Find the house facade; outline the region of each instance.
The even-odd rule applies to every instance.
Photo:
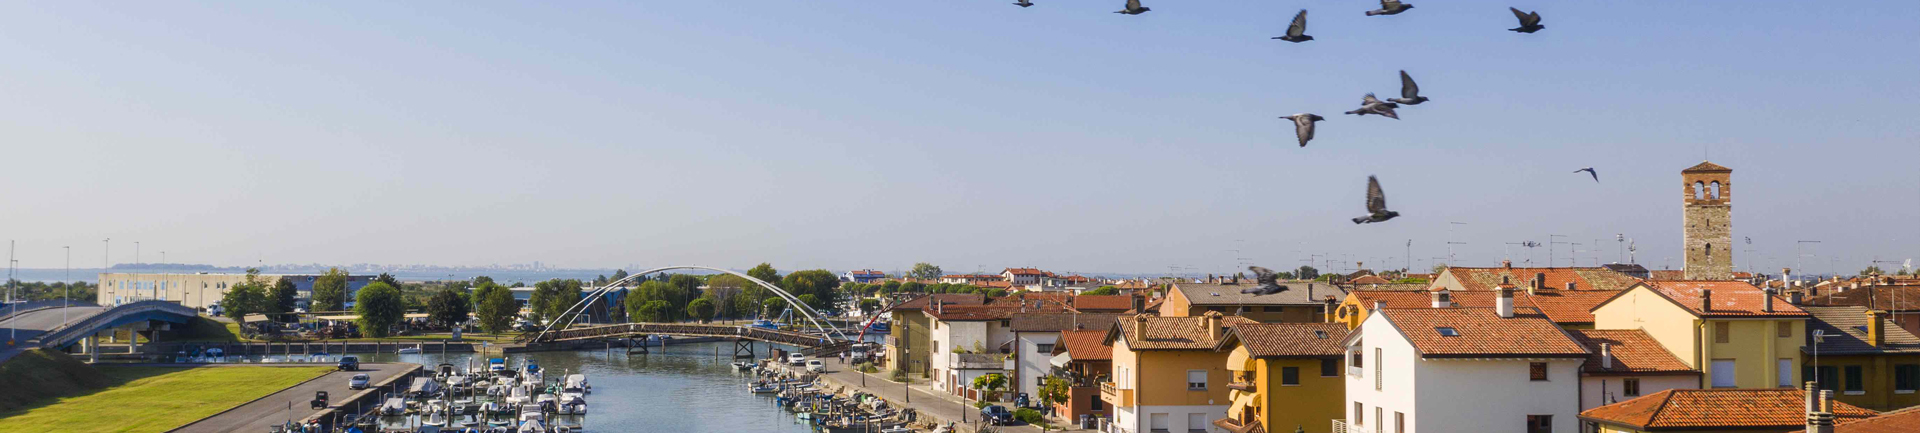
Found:
[[[1807,359],[1802,368],[1802,376],[1815,383],[1823,390],[1833,391],[1837,401],[1879,411],[1892,411],[1920,405],[1920,348],[1920,338],[1895,324],[1886,313],[1856,306],[1826,307],[1803,307],[1812,317],[1806,345],[1802,347]]]
[[[1592,354],[1581,369],[1580,408],[1584,410],[1632,399],[1670,389],[1696,389],[1700,387],[1700,373],[1689,367],[1642,330],[1571,330],[1570,334]]]
[[[1332,426],[1336,431],[1405,432],[1577,432],[1579,368],[1590,354],[1560,328],[1533,309],[1515,311],[1509,298],[1494,308],[1460,308],[1380,309],[1344,340],[1347,356],[1345,417]]]
[[[1252,321],[1238,317],[1227,317],[1217,312],[1209,312],[1199,317],[1158,317],[1139,315],[1118,321],[1103,341],[1113,347],[1111,381],[1102,384],[1102,397],[1114,412],[1108,431],[1115,433],[1200,432],[1220,433],[1225,431],[1212,423],[1229,407],[1231,373],[1224,367],[1228,354],[1215,350],[1227,327]]]
[[[1344,399],[1333,396],[1344,396],[1346,383],[1342,361],[1345,351],[1341,344],[1349,330],[1340,323],[1280,323],[1276,324],[1242,324],[1230,328],[1216,350],[1229,353],[1226,364],[1233,379],[1228,386],[1231,403],[1223,418],[1214,420],[1214,425],[1233,433],[1302,431],[1316,433],[1331,432],[1333,420],[1343,418]]]
[[[942,308],[946,306],[983,305],[986,301],[985,296],[978,294],[929,294],[906,300],[888,308],[887,313],[891,320],[891,328],[885,343],[885,366],[891,370],[904,370],[910,375],[926,378],[931,377],[932,319],[925,310]]]
[[[1064,331],[1060,333],[1059,343],[1055,345],[1050,363],[1054,367],[1053,375],[1066,381],[1068,387],[1067,398],[1054,405],[1057,418],[1071,422],[1078,422],[1084,417],[1091,419],[1111,419],[1111,408],[1101,396],[1100,384],[1109,381],[1112,370],[1112,347],[1104,342],[1107,329]]]
[[[1658,281],[1638,284],[1593,309],[1597,329],[1641,329],[1691,368],[1702,372],[1702,388],[1791,388],[1801,381],[1802,347],[1805,341],[1807,312],[1742,281]]]
[[[1014,346],[1013,351],[1015,368],[1010,378],[1012,390],[1037,399],[1042,381],[1051,375],[1055,367],[1052,362],[1064,331],[1102,331],[1111,327],[1122,314],[1088,314],[1069,312],[1030,312],[1013,314],[1010,322],[1013,335]]]

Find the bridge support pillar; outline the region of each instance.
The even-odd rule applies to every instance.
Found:
[[[139,349],[139,342],[140,336],[138,330],[129,328],[129,334],[130,338],[129,343],[129,349],[128,353],[131,354],[138,353]]]
[[[89,363],[96,363],[98,359],[98,354],[99,350],[97,334],[89,335],[85,341],[86,350],[89,355]]]
[[[755,358],[753,346],[753,341],[748,339],[738,339],[734,341],[734,350],[733,357],[736,359],[751,359]]]
[[[634,354],[636,353],[644,355],[649,354],[648,340],[648,336],[643,335],[636,339],[635,339],[633,344],[628,344],[628,354]]]

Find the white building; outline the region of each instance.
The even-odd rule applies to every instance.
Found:
[[[1123,314],[1100,314],[1047,312],[1043,313],[1017,313],[1012,316],[1011,329],[1014,335],[1015,346],[1013,350],[1015,365],[1012,378],[1014,391],[1026,394],[1037,403],[1039,396],[1038,390],[1042,380],[1051,374],[1053,367],[1051,363],[1055,347],[1059,342],[1062,331],[1090,330],[1108,331]]]
[[[1580,410],[1584,410],[1628,400],[1670,389],[1694,389],[1700,387],[1701,375],[1667,350],[1642,329],[1625,330],[1574,330],[1569,333],[1590,351],[1591,355],[1583,367],[1581,373]]]
[[[929,362],[930,376],[936,378],[934,388],[971,399],[982,397],[970,386],[975,378],[991,374],[1007,374],[1010,382],[1012,368],[1011,343],[1014,338],[1011,328],[1011,315],[1018,311],[1017,307],[981,305],[973,306],[950,306],[942,304],[926,312],[930,318],[929,332],[930,350]]]
[[[1578,432],[1580,367],[1590,353],[1536,309],[1514,310],[1511,285],[1501,288],[1494,308],[1377,308],[1345,342],[1348,349],[1347,406],[1344,431],[1408,433],[1415,432]]]

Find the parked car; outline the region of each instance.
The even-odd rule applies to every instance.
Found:
[[[823,373],[826,369],[825,365],[821,360],[815,359],[805,361],[806,370],[810,372]]]
[[[349,381],[349,389],[356,390],[366,389],[369,386],[370,376],[366,374],[356,374],[351,377]]]
[[[338,362],[337,369],[341,371],[357,371],[359,366],[359,362],[356,356],[343,356]]]
[[[805,365],[806,361],[805,356],[799,353],[793,353],[788,356],[788,365],[799,366]]]
[[[992,425],[1008,425],[1012,423],[1014,419],[1011,411],[1002,406],[994,405],[988,405],[980,410],[980,418]]]

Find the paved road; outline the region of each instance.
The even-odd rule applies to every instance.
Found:
[[[198,421],[176,430],[180,432],[240,432],[253,433],[266,432],[272,426],[286,422],[290,418],[296,422],[319,411],[311,409],[310,402],[317,391],[327,391],[335,405],[360,391],[347,389],[348,382],[352,375],[363,373],[371,375],[370,383],[379,383],[397,374],[403,373],[419,365],[405,363],[367,363],[361,365],[361,372],[333,372],[323,377],[298,385],[215,416]],[[289,402],[293,407],[289,413]]]
[[[948,393],[932,389],[928,386],[915,385],[911,387],[911,403],[908,405],[923,414],[946,420],[957,422],[963,419],[972,422],[979,421],[978,410],[972,406],[972,402],[963,400]],[[825,375],[850,387],[878,395],[892,403],[906,403],[907,391],[903,385],[885,380],[878,374],[866,375],[865,382],[868,386],[862,387],[862,374],[836,360],[828,362],[829,370]],[[1031,425],[1002,426],[998,430],[1004,432],[1042,432],[1039,428]],[[962,431],[971,431],[971,425]],[[1068,430],[1072,431],[1091,431],[1089,430]]]
[[[98,306],[76,306],[68,308],[50,308],[42,310],[21,313],[0,321],[0,345],[10,338],[22,343],[64,323],[76,322],[106,309]]]

